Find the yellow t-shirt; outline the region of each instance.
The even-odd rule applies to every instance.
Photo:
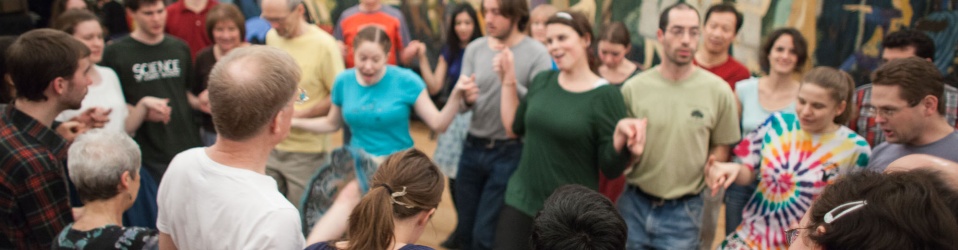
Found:
[[[687,78],[676,82],[664,78],[657,67],[646,71],[626,81],[622,88],[623,97],[632,117],[648,119],[645,150],[639,162],[627,176],[628,182],[649,194],[666,199],[672,199],[701,192],[705,188],[704,169],[710,146],[717,145],[730,145],[740,140],[739,123],[737,112],[735,95],[724,80],[708,71],[695,67],[695,71]]]
[[[321,101],[329,97],[335,78],[344,68],[343,58],[335,40],[331,35],[313,25],[308,25],[303,34],[292,39],[287,39],[279,36],[274,29],[267,32],[266,45],[279,48],[289,53],[300,67],[302,72],[299,87],[305,90],[310,99],[306,102],[295,106],[297,110],[310,108],[316,105]],[[326,135],[293,128],[286,139],[277,145],[276,149],[281,151],[307,153],[316,153],[328,151],[329,143]]]

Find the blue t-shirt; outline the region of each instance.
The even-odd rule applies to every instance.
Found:
[[[416,100],[425,87],[425,83],[420,77],[410,70],[388,65],[383,78],[377,83],[370,86],[361,86],[357,80],[355,69],[347,69],[337,76],[332,93],[332,103],[340,107],[344,121],[349,127],[352,133],[350,146],[362,149],[368,153],[377,156],[382,156],[413,147],[413,141],[409,133],[409,121],[410,113]]]

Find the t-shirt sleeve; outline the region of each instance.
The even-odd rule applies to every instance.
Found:
[[[742,139],[732,150],[733,155],[739,162],[747,167],[752,171],[756,170],[762,160],[761,151],[764,146],[766,134],[772,126],[773,128],[775,122],[780,122],[780,113],[774,113],[761,125],[756,129],[746,134]]]
[[[547,52],[543,51],[543,53],[534,53],[535,58],[532,63],[529,73],[530,78],[525,81],[527,83],[526,85],[532,84],[532,78],[541,72],[547,71],[552,69],[552,62],[551,58]],[[521,98],[525,96],[529,87],[522,84],[517,84],[517,92],[520,97]]]
[[[724,84],[719,88],[713,88],[713,90],[718,92],[718,99],[716,105],[717,110],[716,113],[716,123],[711,135],[711,145],[730,145],[740,140],[741,136],[738,111],[737,111],[735,94]]]
[[[475,71],[473,64],[475,59],[476,47],[472,46],[467,46],[464,53],[463,52],[462,65],[460,71],[462,76],[468,76],[474,73]]]
[[[181,60],[180,65],[182,71],[181,74],[183,77],[186,90],[193,90],[196,85],[199,85],[194,81],[196,80],[193,67],[193,60],[189,46],[184,42],[180,42],[180,49],[183,50],[179,53],[184,53],[186,60]]]
[[[334,40],[324,39],[326,41],[321,45],[326,52],[327,53],[321,53],[318,65],[319,69],[315,72],[320,76],[316,79],[320,79],[321,85],[319,88],[327,92],[323,94],[328,94],[332,89],[337,77],[345,68],[343,58]]]
[[[251,249],[303,249],[305,242],[301,229],[300,218],[297,211],[293,208],[287,208],[273,211],[258,220],[254,226],[259,230],[254,230],[252,235],[248,239],[247,246]]]
[[[404,85],[403,90],[407,91],[404,97],[404,103],[411,105],[414,105],[416,101],[425,88],[425,84],[423,79],[421,77],[410,70],[402,69],[405,72],[403,78],[406,82]]]
[[[344,88],[348,81],[346,76],[344,76],[348,74],[343,73],[336,77],[335,82],[330,95],[332,104],[333,104],[342,108],[344,96]]]
[[[614,145],[613,138],[616,126],[618,121],[626,117],[627,113],[621,92],[612,85],[601,86],[603,93],[599,97],[592,113],[593,117],[592,122],[593,132],[598,141],[598,146],[597,150],[599,158],[597,165],[606,177],[613,178],[620,176],[627,165],[631,157],[630,151],[623,149],[622,152],[616,152]]]
[[[633,105],[632,104],[632,96],[634,84],[628,84],[636,78],[633,77],[623,82],[620,92],[623,98],[623,101],[626,106],[627,116],[631,118],[636,118],[632,109]]]

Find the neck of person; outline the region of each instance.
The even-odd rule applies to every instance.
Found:
[[[210,2],[207,0],[184,0],[184,4],[186,8],[187,9],[193,12],[198,13],[202,12],[207,6]]]
[[[723,64],[729,60],[730,56],[728,52],[728,48],[719,52],[712,52],[706,49],[699,50],[695,56],[696,62],[700,65],[704,67],[714,67]]]
[[[122,219],[122,214],[127,208],[127,204],[132,204],[132,200],[125,202],[124,201],[133,197],[127,192],[121,192],[110,199],[105,200],[89,201],[84,204],[82,215],[74,224],[73,229],[81,231],[87,231],[109,225],[123,226]]]
[[[584,60],[579,60],[571,69],[561,70],[559,76],[560,84],[567,86],[590,85],[594,84],[599,77],[593,72],[589,66],[588,62]]]
[[[518,31],[518,28],[514,27],[510,30],[510,34],[507,37],[503,39],[499,39],[494,37],[491,37],[494,39],[499,43],[509,48],[510,48],[516,45],[522,41],[526,36],[524,33]]]
[[[687,78],[694,72],[695,66],[690,62],[682,65],[672,62],[668,59],[662,61],[662,65],[658,68],[663,77],[668,80],[675,81],[679,81]]]
[[[376,3],[367,4],[361,3],[359,5],[359,9],[364,12],[373,12],[378,11],[382,8],[382,4],[380,2],[376,2]]]
[[[62,111],[67,109],[58,104],[56,100],[49,97],[51,95],[47,95],[47,101],[31,101],[24,98],[17,98],[14,102],[14,107],[21,112],[22,112],[36,120],[45,126],[52,129],[52,123],[57,115]]]
[[[916,142],[912,143],[912,146],[922,146],[930,144],[938,141],[955,132],[955,128],[948,124],[944,117],[940,114],[936,114],[936,119],[932,121],[932,125],[927,127],[923,131]]]
[[[304,17],[300,17],[298,21],[299,23],[298,27],[294,30],[289,39],[294,39],[302,35],[306,32],[305,30],[310,24],[306,21]]]
[[[395,240],[393,245],[393,249],[398,249],[408,244],[412,244],[416,242],[419,238],[423,229],[416,225],[420,214],[418,214],[406,219],[400,220],[394,218],[394,231]]]
[[[265,147],[259,145],[275,145],[275,143],[270,143],[267,135],[268,131],[264,131],[260,134],[243,141],[235,141],[218,136],[215,144],[205,149],[207,156],[214,161],[220,164],[231,167],[250,170],[261,174],[265,174],[266,163],[273,146]]]
[[[163,41],[164,37],[164,32],[157,35],[150,34],[141,28],[136,28],[130,35],[130,37],[142,43],[149,45],[154,45],[158,44]]]
[[[790,89],[793,85],[798,83],[794,78],[794,74],[790,72],[786,73],[771,71],[766,77],[766,83],[770,89],[774,91],[781,90],[785,90]]]

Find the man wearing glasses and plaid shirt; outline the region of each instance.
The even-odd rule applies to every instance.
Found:
[[[935,48],[934,41],[921,31],[913,30],[904,30],[891,33],[884,37],[882,44],[882,60],[884,64],[892,60],[913,57],[920,58],[933,63]],[[854,113],[849,121],[848,127],[864,137],[871,146],[875,147],[885,141],[885,136],[875,118],[875,112],[868,112],[871,105],[873,84],[866,84],[856,88],[855,102],[857,113]],[[943,115],[948,124],[955,126],[958,116],[958,89],[945,83],[943,96],[938,97],[938,102],[943,102],[945,107]]]
[[[938,70],[931,62],[917,57],[892,60],[874,72],[871,98],[869,103],[862,108],[864,114],[872,116],[887,141],[876,146],[873,151],[874,156],[866,167],[870,170],[881,172],[892,162],[901,157],[912,154],[927,154],[944,158],[951,161],[958,161],[958,154],[953,154],[958,146],[958,133],[952,125],[945,121],[945,105],[941,102],[945,86]]]

